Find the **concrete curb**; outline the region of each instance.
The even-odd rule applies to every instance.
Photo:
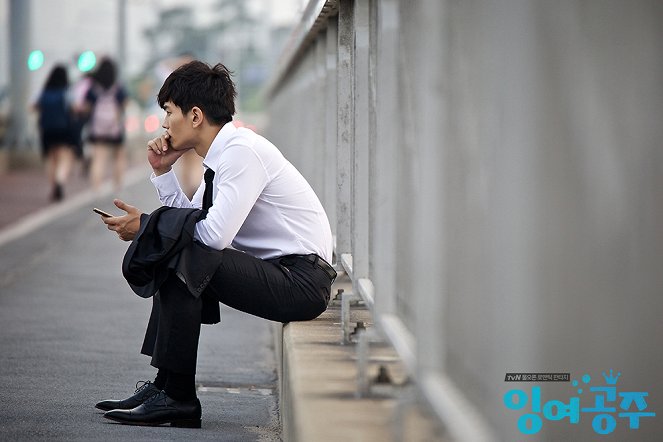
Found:
[[[284,442],[317,442],[353,440],[371,442],[395,440],[420,441],[444,441],[441,429],[431,416],[415,402],[412,396],[404,366],[390,346],[378,344],[370,349],[369,377],[376,378],[379,366],[387,367],[394,381],[390,386],[374,386],[367,397],[358,397],[356,345],[343,345],[340,323],[340,307],[334,305],[314,321],[289,323],[285,325],[275,324],[273,328],[279,378],[279,404]],[[370,326],[371,322],[370,313],[366,309],[356,308],[352,310],[352,321],[363,321]]]

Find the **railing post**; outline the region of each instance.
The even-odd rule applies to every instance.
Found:
[[[337,82],[338,87],[337,100],[337,207],[337,243],[336,248],[337,260],[342,254],[351,253],[352,182],[354,134],[354,51],[353,0],[339,0],[338,35]]]
[[[338,129],[337,118],[337,95],[338,85],[337,62],[338,34],[337,30],[338,22],[337,17],[331,17],[328,22],[326,41],[326,73],[325,90],[326,98],[325,119],[326,123],[325,144],[325,167],[324,171],[325,189],[324,199],[325,201],[325,209],[332,224],[332,230],[335,235],[337,232],[336,191],[337,175],[337,133]]]
[[[314,152],[315,157],[312,172],[311,180],[313,180],[314,189],[324,203],[326,185],[324,172],[326,165],[324,160],[326,151],[325,147],[326,135],[326,128],[329,123],[324,117],[326,115],[327,99],[328,95],[325,81],[327,73],[327,63],[326,56],[327,46],[325,33],[321,33],[317,37],[314,43],[314,48],[315,54],[313,58],[315,65],[312,69],[314,74],[315,81],[313,86],[314,94],[316,98],[314,112],[316,120],[313,124],[312,144],[310,147]]]
[[[367,278],[369,270],[369,185],[370,137],[371,127],[369,115],[372,110],[370,106],[371,91],[369,75],[369,0],[355,0],[354,7],[355,52],[354,57],[354,127],[352,201],[352,220],[351,229],[353,264],[353,289],[357,293],[356,283],[361,278]]]
[[[397,165],[398,149],[402,147],[400,130],[397,123],[400,117],[398,107],[399,94],[398,81],[398,51],[399,45],[398,30],[398,0],[381,0],[376,15],[377,38],[374,45],[376,49],[375,65],[376,75],[375,82],[376,128],[374,148],[373,148],[370,185],[371,189],[370,207],[371,213],[371,237],[370,246],[371,266],[370,271],[376,291],[381,296],[376,304],[374,313],[378,316],[384,313],[394,313],[396,304],[395,277],[397,265],[396,238]]]

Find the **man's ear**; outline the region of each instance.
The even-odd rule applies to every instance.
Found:
[[[193,127],[199,127],[202,123],[204,119],[204,113],[199,107],[195,106],[191,109],[191,119]]]

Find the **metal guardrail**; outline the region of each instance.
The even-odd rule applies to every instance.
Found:
[[[326,20],[338,13],[338,4],[337,0],[310,0],[302,14],[302,18],[291,35],[279,60],[276,68],[266,89],[269,94],[275,93],[277,89],[295,64],[302,53],[327,26]]]
[[[377,92],[397,93],[399,80],[395,69],[398,62],[399,2],[395,0],[377,1],[343,0],[333,1],[311,0],[305,10],[302,19],[292,35],[267,90],[272,104],[272,120],[280,122],[281,106],[290,110],[305,108],[305,113],[315,114],[315,120],[299,122],[306,129],[296,132],[275,132],[279,146],[318,145],[325,165],[315,164],[320,159],[296,149],[286,153],[307,176],[311,177],[314,188],[322,198],[332,221],[336,242],[337,270],[345,273],[352,282],[352,293],[341,293],[341,339],[346,345],[352,342],[351,306],[360,302],[371,311],[377,332],[361,333],[358,340],[358,396],[369,394],[370,386],[366,375],[369,344],[377,339],[386,339],[396,350],[408,371],[430,402],[432,410],[441,412],[440,418],[454,417],[454,422],[447,426],[458,440],[490,440],[489,433],[478,412],[467,413],[472,408],[439,369],[427,376],[417,357],[417,336],[395,307],[398,301],[394,283],[382,292],[374,286],[383,287],[393,274],[397,251],[389,244],[387,250],[374,250],[369,241],[376,231],[391,243],[397,226],[383,225],[375,217],[393,218],[397,208],[393,200],[387,205],[376,205],[376,198],[392,198],[398,196],[388,174],[397,167],[395,156],[380,157],[372,150],[379,138],[394,154],[398,148],[394,128],[387,128],[398,121],[398,96],[381,100],[379,109],[394,120],[377,122]],[[378,54],[376,43],[379,39],[384,45]],[[383,79],[379,89],[376,83],[377,74]],[[381,184],[379,189],[372,188],[371,180]],[[422,374],[428,379],[424,385]],[[288,122],[282,127],[293,127]]]

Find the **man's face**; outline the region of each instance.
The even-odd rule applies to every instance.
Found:
[[[193,137],[194,133],[190,119],[191,111],[186,115],[183,114],[180,107],[176,106],[171,100],[164,104],[164,109],[166,113],[162,126],[169,135],[169,143],[174,150],[182,150],[194,147]]]

